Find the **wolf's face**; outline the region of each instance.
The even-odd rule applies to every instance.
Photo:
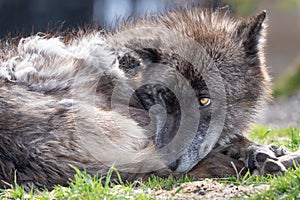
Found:
[[[186,172],[191,169],[211,151],[215,144],[225,145],[229,138],[235,137],[235,134],[241,134],[253,120],[254,111],[267,94],[266,87],[268,79],[262,58],[261,45],[263,24],[265,13],[259,15],[246,21],[234,21],[222,13],[204,13],[196,9],[189,12],[171,13],[162,19],[152,22],[149,26],[157,29],[149,34],[144,32],[140,29],[136,29],[138,36],[135,41],[130,40],[124,45],[130,49],[128,54],[120,59],[120,67],[135,87],[135,91],[130,100],[130,107],[138,108],[145,111],[142,118],[132,111],[132,117],[144,129],[153,131],[149,134],[155,141],[157,150],[167,162],[169,168],[178,172]],[[185,39],[190,44],[183,44]],[[127,63],[134,63],[132,66]]]

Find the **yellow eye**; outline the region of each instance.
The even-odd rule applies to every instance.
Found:
[[[210,105],[211,101],[211,99],[209,98],[201,98],[199,101],[201,107],[204,107]]]

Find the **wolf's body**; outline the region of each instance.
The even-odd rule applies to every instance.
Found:
[[[193,176],[217,176],[236,173],[229,163],[233,160],[239,168],[244,167],[259,173],[281,173],[286,169],[278,160],[275,152],[251,142],[242,135],[250,126],[258,109],[269,96],[269,80],[264,61],[263,48],[265,12],[248,20],[234,20],[221,10],[213,11],[194,8],[174,11],[128,24],[120,31],[108,34],[104,34],[95,30],[83,31],[74,36],[68,35],[67,39],[45,35],[38,35],[20,40],[18,46],[13,45],[8,41],[4,41],[1,46],[0,71],[0,180],[13,184],[15,174],[18,182],[23,185],[33,184],[39,187],[51,187],[56,184],[65,184],[75,174],[72,165],[93,174],[104,175],[111,166],[116,165],[124,179],[131,180],[153,173],[164,175],[190,172]],[[212,101],[206,105],[199,105],[202,99]]]

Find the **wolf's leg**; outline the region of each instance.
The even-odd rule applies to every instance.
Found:
[[[246,171],[245,164],[241,161],[215,150],[212,150],[208,155],[191,170],[188,174],[195,178],[218,177],[223,177],[226,175],[230,175],[235,176],[240,175],[244,175]]]
[[[235,158],[244,162],[246,168],[253,174],[261,175],[272,174],[277,174],[281,175],[285,172],[287,168],[291,168],[295,167],[295,163],[299,165],[300,163],[300,150],[293,153],[283,147],[279,147],[272,145],[266,146],[255,143],[249,140],[243,136],[239,135],[229,140],[230,144],[226,148],[216,147],[216,151],[217,149],[225,154]]]
[[[292,166],[292,158],[296,157],[296,155],[290,156],[292,154],[285,155],[277,158],[275,153],[267,146],[263,146],[252,142],[244,138],[243,142],[239,137],[239,142],[233,143],[225,148],[223,147],[217,147],[212,151],[198,164],[188,173],[195,178],[212,177],[222,177],[225,175],[239,176],[239,175],[243,176],[248,169],[252,174],[260,175],[273,174],[281,175],[287,170],[285,169]],[[298,161],[300,164],[300,151],[298,154]],[[244,146],[246,142],[248,145]]]
[[[235,176],[239,175],[243,176],[248,169],[253,174],[263,175],[270,174],[283,174],[286,169],[290,168],[294,168],[300,165],[300,149],[296,152],[290,152],[283,147],[269,146],[265,146],[254,143],[248,140],[244,137],[240,136],[239,140],[235,140],[232,145],[226,148],[217,147],[213,150],[199,163],[188,173],[195,178],[212,177],[221,177],[225,175],[230,175]],[[245,146],[243,145],[248,144]]]
[[[287,168],[291,168],[300,167],[300,150],[298,150],[298,151],[290,153],[286,155],[279,157],[278,160]]]

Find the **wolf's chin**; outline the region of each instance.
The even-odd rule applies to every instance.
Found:
[[[197,163],[200,162],[201,159],[199,159],[199,161],[191,163],[181,162],[180,159],[177,162],[177,167],[174,171],[178,173],[186,173],[190,171],[194,166],[196,166]]]

